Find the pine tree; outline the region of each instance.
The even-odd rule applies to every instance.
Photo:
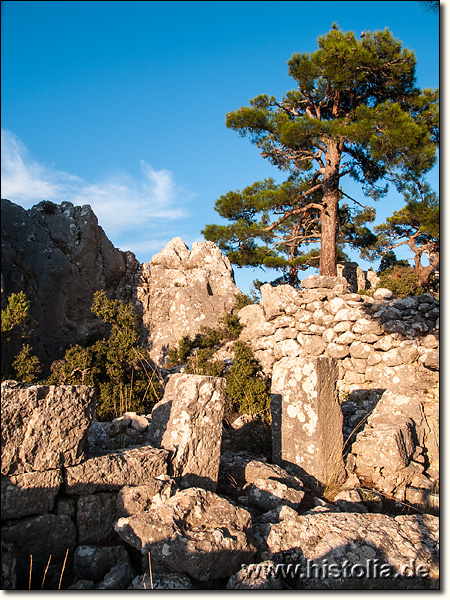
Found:
[[[437,196],[426,182],[419,181],[406,183],[404,193],[405,205],[401,210],[397,211],[382,224],[374,228],[378,234],[377,245],[379,249],[388,252],[403,245],[407,245],[413,254],[415,270],[418,277],[418,285],[424,288],[428,287],[430,277],[434,270],[438,267],[440,258],[439,237],[439,201]],[[428,257],[429,265],[423,265],[422,259],[424,255]]]
[[[434,166],[438,133],[438,90],[418,90],[415,79],[416,59],[414,53],[401,45],[388,30],[362,33],[358,40],[353,32],[342,32],[335,23],[330,32],[318,39],[319,49],[312,53],[294,54],[288,62],[289,73],[298,86],[279,100],[272,96],[260,95],[250,101],[250,105],[229,113],[226,118],[226,125],[251,141],[260,149],[261,155],[281,170],[287,171],[301,184],[290,215],[293,222],[308,214],[320,222],[320,274],[336,276],[340,203],[343,197],[352,200],[341,187],[345,175],[361,183],[363,193],[375,200],[387,193],[387,183],[399,181],[403,173],[412,172],[416,178]],[[248,209],[252,210],[251,201],[244,197],[226,217],[235,220],[238,226],[233,233],[230,229],[215,230],[216,240],[234,234],[241,240],[240,260],[248,249],[251,257],[249,264],[259,255],[262,262],[268,251],[251,242],[245,227],[255,227],[252,219],[245,221]]]

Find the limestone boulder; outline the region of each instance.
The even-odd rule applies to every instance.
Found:
[[[285,313],[287,306],[291,305],[295,307],[296,304],[299,300],[299,293],[292,286],[284,285],[273,287],[269,284],[264,284],[260,289],[262,300],[261,305],[264,311],[265,318],[268,322]]]
[[[122,563],[129,563],[129,558],[128,554],[123,546],[99,546],[81,545],[76,548],[73,558],[73,569],[80,578],[97,582],[101,580],[115,565]]]
[[[147,484],[135,486],[125,486],[118,492],[117,499],[117,506],[119,513],[123,516],[132,515],[149,510],[152,507],[163,504],[166,500],[176,493],[178,489],[174,480],[165,475],[151,480]]]
[[[321,288],[332,289],[337,287],[341,293],[344,293],[350,289],[349,283],[345,277],[334,277],[326,276],[312,275],[301,281],[301,287],[307,289],[314,289]]]
[[[75,521],[77,529],[77,543],[83,545],[87,545],[114,542],[116,538],[114,527],[115,523],[121,514],[117,506],[117,494],[113,492],[99,492],[99,493],[80,496],[77,500]]]
[[[114,491],[128,485],[141,485],[158,476],[167,474],[167,463],[169,454],[167,450],[159,449],[148,445],[136,448],[121,450],[109,454],[91,458],[74,467],[68,467],[65,471],[66,475],[64,485],[65,491],[70,494],[86,495],[101,491]]]
[[[216,490],[220,459],[220,450],[222,435],[222,423],[225,399],[225,380],[220,378],[182,374],[173,374],[166,386],[163,400],[154,407],[149,432],[149,438],[152,443],[171,452],[171,475],[178,480],[181,487],[194,486],[212,490]]]
[[[134,516],[119,519],[115,528],[120,537],[144,556],[150,553],[152,565],[156,572],[167,570],[174,572],[182,572],[202,581],[226,577],[237,571],[243,563],[250,563],[256,551],[250,540],[251,518],[247,511],[233,505],[223,498],[211,492],[198,488],[190,488],[179,492],[160,506]]]
[[[257,479],[247,487],[245,491],[250,502],[262,510],[269,511],[283,505],[296,509],[298,508],[305,494],[303,491],[293,489],[278,481],[270,479]]]
[[[33,572],[32,590],[36,586],[40,587],[45,569],[50,555],[52,556],[52,563],[54,567],[58,566],[60,572],[67,550],[71,551],[76,547],[77,534],[74,522],[67,516],[48,513],[44,515],[27,517],[14,521],[8,521],[1,529],[1,535],[4,542],[13,544],[17,552],[17,581],[18,589],[28,589],[28,582],[30,567],[30,554],[33,558]]]
[[[94,389],[87,386],[63,386],[29,385],[9,380],[1,384],[2,404],[2,475],[8,475],[27,472],[53,470],[77,464],[83,459],[88,428],[94,415],[96,399]]]
[[[376,584],[373,568],[374,563],[391,565],[391,577],[384,581],[384,586],[401,586],[410,579],[408,574],[404,577],[396,576],[406,565],[410,566],[412,560],[417,565],[422,564],[429,577],[410,584],[430,586],[430,577],[435,577],[439,562],[439,518],[428,515],[390,516],[382,514],[335,513],[327,512],[299,516],[273,524],[258,525],[254,527],[261,557],[267,559],[280,552],[296,552],[300,571],[304,575],[290,580],[301,582],[301,586],[309,589],[357,587],[363,589]],[[338,577],[330,571],[325,571],[325,577],[307,576],[308,560],[310,569],[313,562],[319,570],[333,563],[339,566],[340,572]],[[364,566],[358,568],[360,574],[352,576],[351,567],[356,564]],[[345,563],[350,567],[346,572],[342,569]],[[361,576],[362,568],[365,574]],[[372,568],[371,572],[366,570]]]
[[[401,395],[386,390],[381,397],[373,411],[368,418],[366,426],[357,435],[351,451],[355,458],[355,470],[356,474],[374,483],[378,489],[391,492],[402,483],[402,479],[411,478],[414,474],[423,472],[424,467],[416,463],[416,459],[422,454],[425,446],[425,440],[431,431],[423,408],[423,397]]]
[[[100,590],[126,590],[131,583],[135,575],[135,571],[128,562],[124,562],[114,565],[111,569],[104,577],[103,580],[94,588]]]
[[[272,561],[267,561],[254,565],[245,566],[236,573],[231,576],[226,585],[226,590],[281,590],[283,587],[280,579],[275,576],[275,563]]]
[[[16,563],[16,551],[13,544],[7,544],[2,538],[1,543],[1,590],[12,590],[16,589],[17,580]]]
[[[128,589],[133,590],[190,590],[195,588],[188,577],[181,573],[168,573],[166,574],[153,572],[151,576],[147,574],[136,576],[131,583]]]

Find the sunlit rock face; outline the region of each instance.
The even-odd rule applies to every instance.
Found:
[[[163,365],[166,361],[168,349],[186,335],[193,337],[203,327],[217,327],[220,320],[233,306],[235,296],[240,292],[235,284],[231,263],[213,242],[202,242],[194,243],[191,252],[180,237],[176,237],[168,243],[164,249],[142,265],[141,280],[136,292],[138,301],[142,302],[144,337],[144,343],[148,346],[151,358],[157,363]]]

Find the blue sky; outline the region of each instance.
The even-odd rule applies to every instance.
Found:
[[[317,49],[317,37],[329,31],[335,20],[344,31],[388,29],[418,56],[417,82],[420,87],[439,87],[439,17],[429,13],[415,1],[170,2],[2,1],[2,196],[27,208],[44,199],[91,205],[111,241],[123,250],[132,250],[143,263],[177,235],[189,245],[203,239],[200,232],[207,224],[221,221],[214,209],[215,200],[230,190],[240,189],[260,179],[272,177],[281,182],[285,176],[260,157],[256,147],[225,127],[225,116],[262,92],[280,97],[295,84],[287,75],[287,61],[294,52],[311,52]],[[235,268],[237,285],[246,293],[253,279],[273,280],[275,272]],[[377,204],[377,222],[381,222],[403,203],[394,192]],[[428,175],[433,188],[438,190],[438,168]],[[366,269],[370,264],[358,260]]]

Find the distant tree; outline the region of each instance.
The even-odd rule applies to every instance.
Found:
[[[320,274],[335,275],[338,248],[339,204],[343,197],[353,201],[341,188],[342,179],[348,175],[361,184],[365,194],[376,199],[387,192],[386,182],[400,176],[403,172],[413,170],[417,176],[431,168],[435,161],[435,146],[438,136],[438,91],[417,89],[415,81],[416,58],[413,52],[402,47],[389,30],[362,33],[360,40],[351,32],[342,32],[335,23],[331,31],[318,39],[319,49],[311,54],[294,54],[288,62],[289,72],[297,84],[297,89],[290,91],[280,100],[268,95],[259,95],[250,104],[226,115],[226,125],[251,141],[260,149],[261,155],[280,169],[288,171],[301,183],[289,217],[293,229],[295,220],[306,215],[320,224]],[[248,241],[240,249],[241,259],[249,247],[252,261],[259,250]],[[245,227],[246,204],[242,206],[243,217],[238,226]],[[253,216],[246,226],[252,227]],[[221,230],[226,237],[231,231]]]
[[[393,250],[389,250],[384,252],[382,256],[378,270],[378,275],[389,269],[391,269],[396,266],[405,267],[409,267],[410,265],[408,261],[403,259],[397,259],[396,255]]]
[[[391,251],[400,246],[407,245],[413,254],[415,269],[418,279],[418,285],[425,288],[429,283],[430,276],[439,264],[440,255],[439,248],[439,201],[437,196],[426,182],[420,181],[406,184],[404,193],[406,203],[403,208],[397,211],[382,224],[375,227],[378,237],[377,244],[380,250]],[[421,263],[424,255],[428,258],[428,266]]]

